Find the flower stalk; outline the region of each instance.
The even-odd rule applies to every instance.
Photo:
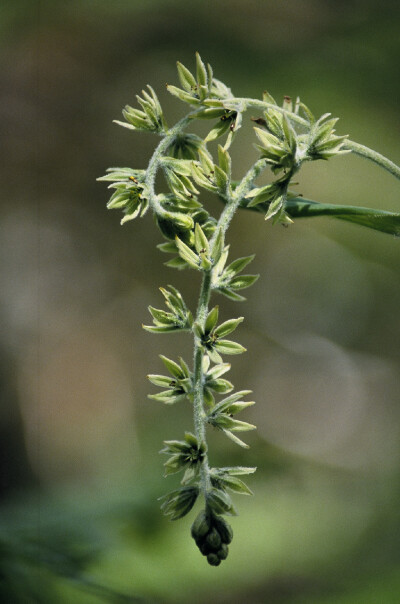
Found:
[[[246,300],[240,292],[254,283],[259,276],[241,273],[255,256],[238,258],[228,263],[230,250],[225,237],[236,211],[245,209],[262,212],[267,220],[287,226],[298,218],[326,215],[400,236],[400,213],[319,203],[306,200],[291,190],[293,177],[299,173],[304,163],[354,153],[372,161],[400,179],[400,168],[380,154],[335,133],[336,120],[328,112],[317,119],[299,98],[294,104],[288,96],[280,106],[266,91],[261,100],[236,97],[226,85],[214,77],[212,69],[196,53],[196,65],[194,73],[178,62],[178,75],[181,87],[167,85],[167,90],[190,108],[186,116],[169,129],[157,95],[151,87],[137,98],[141,110],[127,105],[123,111],[125,122],[116,122],[130,129],[154,132],[162,137],[144,171],[127,168],[110,168],[101,180],[108,182],[113,193],[107,207],[122,210],[124,223],[144,214],[151,208],[164,240],[158,247],[163,252],[174,256],[165,264],[171,268],[193,270],[203,273],[196,313],[188,308],[181,293],[172,285],[160,288],[167,310],[149,306],[153,324],[143,327],[151,333],[191,332],[193,339],[192,370],[182,357],[176,361],[164,356],[160,358],[169,375],[150,374],[147,378],[162,391],[149,395],[151,399],[168,405],[188,402],[192,409],[194,432],[185,432],[183,440],[165,441],[162,451],[168,458],[164,465],[166,476],[182,473],[181,485],[163,497],[161,509],[172,521],[187,515],[200,497],[204,504],[191,527],[192,537],[210,565],[218,566],[227,556],[233,533],[224,516],[237,514],[229,493],[251,495],[251,490],[239,476],[252,474],[256,468],[241,466],[219,468],[211,466],[207,440],[207,427],[212,426],[241,448],[249,447],[236,433],[252,430],[256,427],[235,417],[255,402],[245,400],[251,390],[234,391],[234,385],[223,377],[232,367],[223,360],[225,356],[242,354],[245,350],[241,344],[226,337],[238,328],[244,317],[235,317],[219,323],[219,305],[210,306],[214,294],[236,301]],[[262,111],[262,115],[253,118],[256,146],[260,156],[239,181],[233,180],[229,149],[243,123],[243,116],[250,107]],[[223,202],[223,209],[217,217],[205,209],[201,199],[201,190],[207,191]],[[203,139],[187,130],[197,120],[212,120],[211,129]],[[155,185],[158,171],[163,172],[168,189],[168,193],[157,193]],[[257,179],[267,169],[271,176],[269,184],[257,184]],[[223,141],[212,154],[208,145],[218,139]]]

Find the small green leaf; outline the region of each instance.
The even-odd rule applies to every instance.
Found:
[[[208,388],[218,393],[225,393],[230,392],[233,388],[233,384],[229,381],[225,379],[218,379],[214,380],[211,380],[207,381],[207,388]]]
[[[121,120],[113,120],[113,123],[115,123],[118,125],[128,129],[135,130],[141,130],[146,129],[142,127],[142,128],[135,127],[133,124],[120,121]],[[146,124],[146,123],[144,119],[143,122],[145,126]]]
[[[255,467],[234,466],[236,467],[227,467],[219,468],[218,471],[225,473],[223,474],[236,475],[245,475],[252,474],[256,471],[257,467]]]
[[[150,124],[146,118],[146,114],[137,110],[133,109],[132,107],[126,106],[122,112],[125,119],[129,124],[133,128],[139,130],[145,131],[152,130],[152,128]],[[120,125],[124,125],[123,122],[117,121],[114,121]]]
[[[176,363],[163,355],[159,355],[163,363],[169,372],[175,377],[179,379],[181,379],[185,377],[184,373],[181,367]]]
[[[183,373],[186,378],[188,378],[190,377],[190,373],[189,368],[187,364],[182,357],[179,357],[179,363],[181,367]]]
[[[216,351],[215,347],[212,348],[207,350],[207,353],[211,360],[213,362],[217,364],[223,363],[222,362],[222,358],[220,354]]]
[[[185,394],[180,394],[176,395],[174,394],[175,390],[172,389],[161,393],[152,395],[148,395],[148,398],[155,400],[164,404],[171,405],[180,402],[184,400],[186,396]]]
[[[208,334],[213,331],[218,321],[219,311],[219,307],[215,306],[208,314],[205,322],[204,333]]]
[[[205,189],[214,192],[217,188],[212,179],[205,175],[204,171],[195,163],[193,163],[192,170],[192,177],[196,184]]]
[[[297,144],[296,139],[296,134],[293,128],[290,124],[288,120],[286,115],[282,115],[282,121],[283,131],[287,144],[293,154],[296,152],[296,148]]]
[[[196,223],[195,228],[195,247],[198,254],[202,253],[209,254],[209,244],[208,240],[203,231],[199,223]]]
[[[189,216],[182,213],[165,211],[162,216],[162,219],[169,221],[175,226],[179,227],[186,230],[193,228],[193,219]]]
[[[299,103],[299,108],[302,110],[307,120],[309,121],[310,125],[314,124],[315,122],[315,117],[307,106],[302,102]]]
[[[173,474],[177,473],[182,470],[185,466],[185,462],[183,456],[177,453],[171,456],[164,464],[164,476],[166,477]]]
[[[207,379],[209,377],[212,379],[216,379],[228,372],[231,368],[231,365],[228,363],[221,363],[223,364],[216,365],[212,367],[209,371],[206,371],[207,375]]]
[[[275,151],[278,156],[282,155],[283,152],[282,147],[282,142],[276,136],[265,130],[259,129],[261,128],[254,127],[254,130],[257,136],[261,143],[264,150],[268,150]]]
[[[226,195],[228,183],[228,177],[226,173],[218,166],[217,165],[214,167],[214,171],[215,181],[219,191],[222,195]]]
[[[184,473],[184,475],[181,481],[181,484],[188,484],[198,473],[197,467],[194,465],[187,467]]]
[[[177,248],[175,242],[166,242],[164,243],[158,244],[157,247],[159,250],[165,253],[175,253],[177,252]]]
[[[240,317],[236,319],[231,319],[226,321],[218,326],[214,331],[214,335],[218,338],[223,337],[233,332],[244,319],[244,317]]]
[[[215,349],[221,354],[226,354],[230,355],[241,354],[247,350],[241,345],[235,342],[228,340],[218,340],[215,344]]]
[[[172,95],[177,97],[178,98],[182,101],[187,103],[196,105],[199,104],[199,100],[195,99],[192,95],[177,87],[172,85],[167,85],[167,89]]]
[[[154,400],[158,400],[164,403],[165,399],[176,398],[176,394],[175,389],[171,387],[171,388],[162,392],[155,394],[148,395],[148,398],[150,398]]]
[[[163,502],[161,508],[164,514],[169,516],[171,520],[176,520],[186,515],[192,508],[199,494],[199,488],[196,486],[184,486],[160,498]]]
[[[190,71],[181,63],[177,61],[177,65],[178,75],[182,86],[188,93],[196,89],[197,84],[196,80]]]
[[[252,495],[254,494],[247,485],[240,479],[234,476],[228,475],[218,472],[216,475],[216,479],[219,484],[223,487],[231,490],[239,494]]]
[[[174,316],[169,312],[167,312],[150,306],[148,307],[149,311],[157,323],[158,325],[165,324],[173,324],[175,323]]]
[[[227,150],[226,150],[220,145],[218,145],[218,151],[219,167],[227,176],[229,180],[231,176],[231,159],[230,155]]]
[[[197,438],[194,434],[190,432],[186,432],[184,437],[186,442],[192,447],[198,448],[197,447],[199,446]]]
[[[209,417],[208,422],[222,430],[228,430],[232,431],[237,432],[247,431],[256,429],[256,426],[245,422],[233,419],[230,415],[223,413],[215,413],[215,409]]]
[[[211,258],[214,264],[217,263],[220,258],[223,251],[224,245],[224,236],[223,232],[221,228],[219,228],[212,248],[211,254]]]
[[[160,326],[156,325],[154,326],[150,326],[142,325],[142,328],[147,331],[151,333],[171,333],[179,331],[183,330],[182,329],[182,328],[176,325],[164,325]]]
[[[170,387],[174,384],[171,384],[171,377],[160,375],[153,374],[149,374],[147,377],[152,384],[165,388],[172,388]]]
[[[241,402],[231,403],[228,408],[227,411],[232,415],[234,415],[247,408],[255,404],[255,402],[253,401],[249,401],[247,402]]]
[[[277,104],[273,96],[266,91],[263,91],[263,101],[274,105],[278,105]]]
[[[247,396],[253,392],[250,390],[243,390],[235,393],[225,398],[218,404],[218,408],[219,408],[223,405],[228,405],[232,403],[234,403],[238,401],[242,398]]]
[[[163,443],[167,446],[159,452],[161,453],[165,453],[169,454],[172,452],[182,452],[186,451],[187,447],[187,443],[183,441],[175,440],[168,440]]]
[[[196,75],[198,83],[202,86],[207,86],[208,82],[208,77],[206,69],[204,64],[198,52],[196,52]]]
[[[215,290],[224,295],[228,298],[233,301],[237,301],[239,302],[244,301],[247,299],[245,297],[235,293],[234,291],[226,287],[217,287]]]
[[[212,393],[208,388],[209,387],[204,386],[203,391],[203,398],[205,405],[209,408],[213,407],[215,403],[215,399]]]
[[[177,174],[187,176],[191,176],[191,169],[192,161],[183,159],[177,159],[173,157],[161,157],[161,166],[168,168]]]
[[[190,266],[198,270],[200,269],[200,260],[198,256],[181,240],[176,236],[175,240],[180,255],[183,260]]]
[[[235,435],[230,431],[225,429],[222,430],[226,436],[236,444],[243,448],[249,449],[249,445],[247,444]]]
[[[225,111],[225,109],[224,108],[214,107],[209,107],[203,110],[199,111],[198,111],[193,115],[193,119],[212,119],[219,118],[224,115]]]
[[[224,134],[229,130],[230,126],[230,124],[228,120],[224,121],[219,121],[210,131],[204,140],[206,142],[210,142],[218,138]]]
[[[243,276],[238,276],[233,278],[229,283],[229,287],[235,290],[238,290],[247,288],[254,284],[258,279],[260,275],[241,275]]]
[[[214,487],[211,488],[206,497],[207,505],[215,514],[225,514],[230,511],[233,507],[232,502],[228,494],[221,490]]]
[[[230,428],[229,426],[229,430],[236,432],[241,432],[255,430],[256,426],[247,422],[242,421],[234,419],[233,419]]]
[[[277,214],[283,208],[285,200],[285,197],[282,195],[280,195],[269,204],[268,210],[265,216],[265,220],[267,220],[271,218]]]
[[[162,287],[159,288],[165,299],[167,307],[175,314],[184,317],[187,312],[187,308],[180,293],[177,289],[170,285],[168,285],[170,291]]]
[[[189,265],[181,257],[177,257],[172,259],[165,263],[164,263],[166,267],[173,268],[180,270],[187,269]]]

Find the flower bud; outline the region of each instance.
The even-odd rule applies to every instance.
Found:
[[[221,545],[221,539],[220,535],[217,530],[214,528],[208,533],[206,540],[207,543],[213,551],[218,551]]]
[[[206,556],[209,564],[215,566],[219,565],[221,561],[227,558],[228,554],[228,545],[231,541],[233,536],[232,529],[223,518],[212,511],[210,507],[205,508],[207,509],[199,513],[192,526],[191,533],[202,555]]]
[[[201,539],[206,536],[210,529],[210,525],[204,510],[202,510],[198,515],[192,525],[191,529],[191,533],[192,537],[196,540]]]
[[[216,566],[220,565],[221,561],[217,554],[211,553],[207,555],[207,560],[210,565]]]
[[[231,526],[220,516],[214,518],[214,525],[218,531],[221,537],[222,544],[228,544],[232,542],[233,536],[233,532]]]
[[[228,546],[224,543],[223,543],[217,553],[217,554],[220,559],[220,560],[224,560],[227,558],[228,552]]]

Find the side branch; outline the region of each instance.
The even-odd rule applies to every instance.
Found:
[[[348,149],[354,153],[371,161],[377,164],[397,178],[400,179],[400,167],[390,160],[381,154],[365,146],[350,140],[346,140],[344,148]]]
[[[400,167],[390,160],[381,154],[363,145],[348,139],[347,139],[342,148],[349,150],[353,153],[369,160],[377,164],[397,178],[400,179]],[[244,98],[235,98],[228,99],[240,103],[241,103],[245,110],[251,107],[263,109],[272,109],[281,113],[294,122],[303,126],[309,126],[309,122],[297,114],[298,113],[291,112],[283,108],[268,102],[256,99]]]
[[[155,214],[163,216],[167,213],[159,202],[155,190],[155,181],[157,172],[164,154],[173,141],[177,134],[183,131],[186,126],[191,122],[198,112],[198,110],[190,113],[179,121],[175,126],[170,129],[156,148],[149,162],[146,173],[145,183],[147,187],[149,198],[149,204]],[[174,215],[174,212],[168,212],[169,216]]]
[[[265,159],[260,159],[251,167],[240,183],[231,197],[227,202],[218,222],[218,226],[212,239],[211,240],[211,249],[212,249],[219,226],[224,235],[234,215],[239,206],[246,195],[252,187],[254,181],[267,166]]]

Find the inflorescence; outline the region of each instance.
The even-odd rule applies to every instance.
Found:
[[[215,293],[236,301],[244,301],[242,291],[257,281],[258,275],[242,274],[254,255],[228,261],[230,250],[226,240],[226,231],[235,212],[240,208],[262,212],[267,220],[287,226],[296,218],[325,214],[387,232],[399,235],[400,215],[382,211],[322,204],[306,200],[291,190],[293,179],[304,163],[354,152],[371,160],[400,177],[400,169],[382,156],[335,133],[337,119],[326,113],[317,119],[298,98],[294,104],[288,96],[279,106],[271,95],[265,92],[261,100],[237,98],[227,86],[215,78],[210,65],[205,66],[198,53],[194,75],[182,63],[177,64],[180,87],[167,85],[168,91],[189,106],[189,113],[170,129],[156,94],[150,86],[137,97],[140,110],[127,105],[123,111],[124,121],[116,122],[129,129],[156,133],[161,139],[146,169],[110,168],[100,180],[109,182],[113,193],[106,207],[123,211],[122,224],[144,214],[151,208],[165,241],[158,246],[161,251],[172,255],[165,265],[178,269],[191,269],[202,273],[202,283],[196,313],[188,308],[180,292],[171,285],[161,289],[166,309],[149,308],[153,323],[143,328],[152,333],[188,332],[193,338],[193,368],[182,358],[175,360],[160,356],[168,375],[149,374],[149,381],[162,390],[149,398],[168,405],[189,401],[194,415],[194,433],[186,432],[182,440],[165,441],[162,453],[166,455],[165,476],[182,473],[181,485],[162,498],[162,511],[173,521],[188,514],[198,498],[203,497],[204,507],[198,514],[191,528],[192,537],[210,565],[216,566],[227,557],[233,531],[224,516],[237,514],[229,493],[253,494],[241,477],[255,472],[255,467],[210,467],[206,433],[207,426],[213,426],[242,448],[249,447],[237,434],[255,429],[251,423],[237,419],[236,415],[255,403],[246,400],[251,390],[234,391],[234,385],[223,376],[231,369],[224,357],[244,353],[245,347],[229,338],[243,320],[243,316],[219,323],[219,305],[210,308],[210,296]],[[244,114],[250,108],[261,110],[263,115],[252,118],[259,157],[240,181],[233,180],[229,149],[243,123]],[[201,202],[201,190],[214,194],[223,205],[219,217],[212,216]],[[213,126],[204,138],[186,131],[195,120],[210,120]],[[157,171],[164,173],[168,193],[158,193],[154,190]],[[257,185],[255,181],[268,168],[272,178],[268,184]],[[222,138],[214,154],[208,149],[208,144]]]

